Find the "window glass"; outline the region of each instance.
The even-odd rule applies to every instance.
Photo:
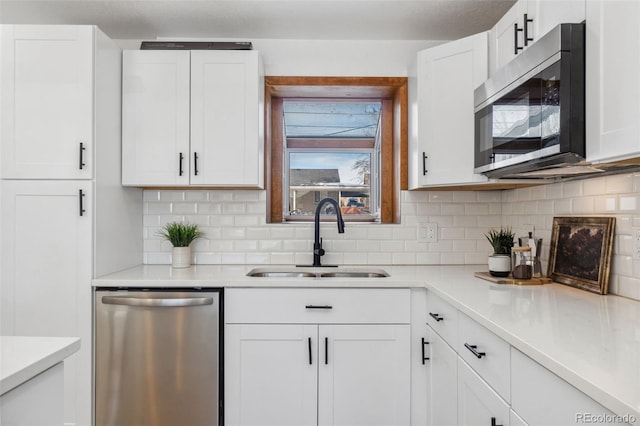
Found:
[[[335,199],[338,203],[343,215],[370,215],[374,213],[375,200],[372,200],[371,170],[372,152],[306,151],[289,152],[288,199],[287,212],[292,216],[313,216],[318,202],[322,199],[328,197]],[[327,204],[322,214],[336,214],[331,205]]]

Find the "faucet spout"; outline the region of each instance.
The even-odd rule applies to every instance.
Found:
[[[321,256],[325,255],[325,251],[322,247],[322,240],[320,237],[320,213],[323,206],[328,203],[335,207],[337,218],[337,228],[339,233],[344,233],[344,222],[340,208],[337,202],[331,198],[325,198],[320,200],[315,210],[314,225],[314,235],[313,258],[313,267],[321,267]]]

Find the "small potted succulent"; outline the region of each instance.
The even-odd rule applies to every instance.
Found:
[[[190,244],[195,240],[199,238],[203,235],[199,230],[197,225],[193,224],[178,222],[172,222],[165,225],[159,233],[160,236],[167,240],[173,245],[172,254],[172,267],[177,268],[185,268],[191,266],[191,251]]]
[[[489,272],[492,276],[501,277],[507,277],[511,270],[511,249],[514,245],[514,240],[515,234],[508,226],[507,228],[491,229],[489,231],[485,236],[493,248],[493,254],[488,259]]]

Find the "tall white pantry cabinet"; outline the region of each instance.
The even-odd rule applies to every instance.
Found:
[[[121,154],[121,49],[95,26],[2,25],[0,78],[1,100],[1,241],[1,335],[12,335],[81,337],[81,350],[65,361],[65,425],[91,425],[92,387],[91,278],[142,263],[141,189],[121,188],[120,164]]]

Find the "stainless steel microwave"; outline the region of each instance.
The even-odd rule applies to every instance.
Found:
[[[512,178],[529,177],[538,171],[566,166],[583,161],[585,156],[585,23],[577,24],[561,24],[541,38],[498,71],[474,92],[475,106],[475,172],[494,178]]]

